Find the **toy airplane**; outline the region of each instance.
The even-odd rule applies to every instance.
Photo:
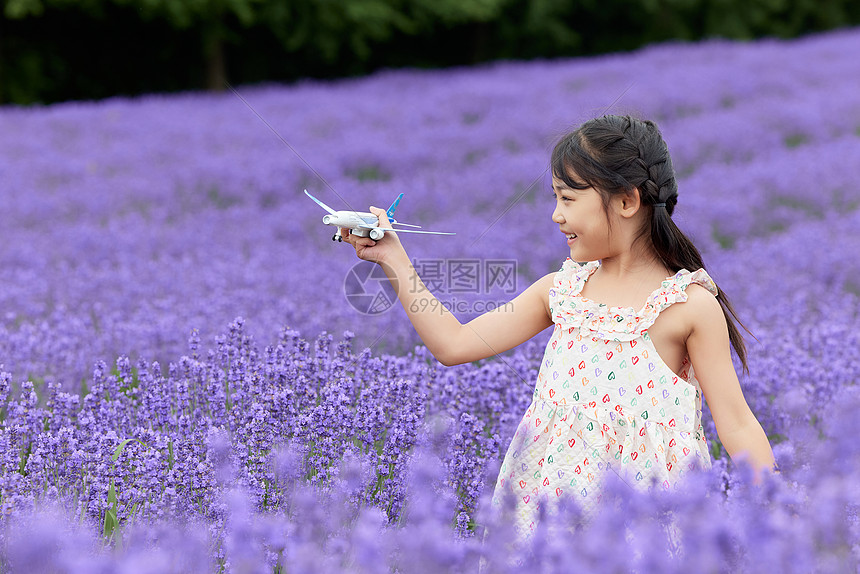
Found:
[[[389,231],[443,235],[452,235],[456,233],[431,231],[420,231],[408,229],[379,228],[379,221],[376,215],[368,212],[359,212],[348,210],[336,211],[331,208],[312,195],[305,188],[304,193],[321,207],[327,211],[329,215],[323,216],[323,224],[337,226],[338,230],[331,239],[334,241],[343,241],[340,232],[340,228],[348,228],[352,234],[362,237],[369,237],[376,241],[382,239],[385,231]],[[398,225],[420,229],[420,226],[397,222],[393,217],[395,210],[404,194],[402,192],[385,212],[392,225]]]

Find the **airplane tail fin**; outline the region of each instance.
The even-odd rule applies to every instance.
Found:
[[[389,219],[392,219],[395,211],[400,201],[404,194],[402,193],[398,195],[398,196],[391,205],[386,211],[386,214]]]

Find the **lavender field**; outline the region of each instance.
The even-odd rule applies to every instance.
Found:
[[[391,71],[364,79],[236,88],[237,93],[169,95],[0,110],[0,270],[0,570],[14,572],[478,572],[536,571],[659,572],[855,572],[860,566],[860,421],[853,410],[860,405],[860,29],[783,42],[668,44],[620,55],[437,71]],[[750,372],[740,378],[747,398],[773,443],[781,474],[751,487],[745,467],[728,462],[709,417],[705,426],[716,464],[672,495],[638,495],[622,484],[610,485],[608,511],[587,522],[572,508],[525,547],[486,507],[500,459],[529,400],[547,335],[482,364],[443,368],[424,350],[401,309],[363,315],[348,302],[343,285],[357,259],[349,245],[333,243],[304,187],[336,209],[387,205],[402,191],[398,219],[456,233],[457,237],[402,236],[407,251],[428,268],[499,261],[516,264],[510,285],[490,285],[486,275],[468,289],[443,272],[435,290],[465,321],[560,266],[569,252],[550,217],[554,204],[545,174],[552,142],[575,124],[607,111],[653,118],[661,126],[679,175],[678,222],[702,251],[709,270],[757,339],[748,338]]]

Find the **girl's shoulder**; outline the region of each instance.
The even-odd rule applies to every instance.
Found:
[[[721,322],[724,323],[725,319],[721,304],[716,297],[717,293],[715,284],[711,280],[710,285],[698,282],[691,282],[684,292],[683,304],[682,309],[694,325],[717,325]]]
[[[653,291],[648,300],[656,306],[658,302],[681,302],[686,301],[686,290],[691,285],[698,285],[715,297],[719,294],[718,288],[705,269],[701,268],[694,271],[682,269],[664,279],[659,287]],[[563,263],[561,268],[554,274],[554,287],[559,289],[561,293],[569,295],[579,293],[587,280],[600,266],[600,261],[577,262],[567,258]]]
[[[605,338],[625,340],[639,336],[651,326],[663,311],[677,303],[686,303],[690,298],[696,301],[683,314],[693,310],[692,315],[713,316],[713,305],[719,306],[716,296],[718,292],[716,285],[704,269],[693,271],[683,269],[671,276],[665,278],[646,300],[641,308],[631,307],[611,307],[583,298],[580,293],[586,281],[601,266],[599,261],[580,263],[567,259],[555,276],[555,282],[550,290],[549,305],[553,321],[571,327],[577,327],[586,332]]]
[[[677,303],[689,303],[692,295],[696,302],[694,305],[707,304],[709,299],[711,303],[719,304],[716,298],[718,291],[716,284],[703,268],[693,271],[681,269],[672,276],[666,278],[656,290],[652,292],[642,311],[643,314],[652,315],[656,318],[659,313]],[[691,305],[687,305],[688,310]]]
[[[674,288],[682,292],[687,293],[687,288],[691,285],[698,285],[711,294],[712,298],[717,296],[719,292],[715,282],[703,268],[700,269],[693,271],[682,269],[673,276],[668,278],[663,282],[662,287],[670,289]]]

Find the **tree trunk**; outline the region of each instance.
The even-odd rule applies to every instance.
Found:
[[[473,31],[470,49],[470,59],[469,63],[473,65],[488,60],[487,56],[490,32],[490,25],[486,22],[477,22],[472,25]]]
[[[227,76],[226,63],[224,51],[224,44],[220,30],[220,23],[214,23],[208,27],[205,33],[204,47],[206,60],[206,88],[211,91],[222,91],[226,89],[227,83]]]

